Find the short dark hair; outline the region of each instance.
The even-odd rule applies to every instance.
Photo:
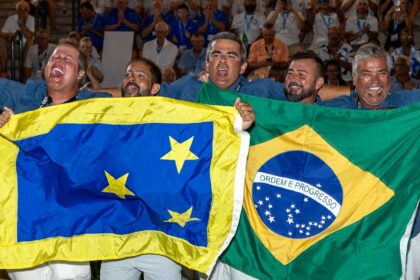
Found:
[[[93,5],[88,1],[84,1],[84,2],[80,4],[79,9],[84,8],[88,9],[89,10],[94,11]]]
[[[148,65],[152,76],[151,79],[153,84],[161,84],[162,82],[162,74],[160,69],[152,60],[142,57],[140,58],[136,58],[131,61],[128,65],[129,65],[136,62],[143,62]]]
[[[191,37],[194,36],[194,37],[198,37],[203,36],[204,38],[204,34],[201,32],[197,31],[193,33],[192,33]]]
[[[337,66],[338,69],[341,69],[341,66],[339,61],[335,59],[333,59],[325,61],[325,69],[328,69],[328,66],[333,65]]]
[[[312,51],[305,51],[301,52],[298,52],[293,55],[289,61],[289,63],[288,68],[292,62],[296,60],[307,59],[311,59],[315,61],[318,75],[318,77],[324,77],[325,75],[325,67],[323,62],[319,56],[315,53]]]
[[[227,40],[231,40],[238,43],[240,46],[240,53],[241,61],[242,63],[246,62],[247,58],[247,53],[246,49],[241,40],[239,36],[233,33],[224,31],[225,32],[220,32],[215,35],[209,43],[207,48],[206,55],[206,60],[208,61],[210,54],[212,50],[212,43],[217,40],[223,40],[221,39]]]
[[[189,8],[187,4],[183,3],[179,4],[176,8],[176,10],[182,9],[186,9],[189,13]]]

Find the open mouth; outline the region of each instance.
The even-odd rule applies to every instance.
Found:
[[[134,83],[130,83],[126,85],[124,89],[124,95],[127,96],[137,96],[140,90],[138,86]]]
[[[296,92],[303,89],[303,87],[295,82],[291,82],[288,86],[288,88],[287,86],[288,91],[292,92]]]
[[[383,94],[383,90],[382,88],[378,86],[379,87],[369,87],[367,90],[368,96],[371,98],[377,98],[382,96]]]
[[[226,69],[217,69],[217,75],[220,77],[226,77],[228,74],[228,70]]]
[[[54,78],[55,77],[60,77],[64,75],[64,73],[63,69],[62,69],[58,67],[53,67],[51,71],[51,72],[50,76]]]

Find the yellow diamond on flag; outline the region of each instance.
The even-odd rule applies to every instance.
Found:
[[[249,152],[245,193],[244,208],[253,229],[266,248],[271,252],[276,259],[285,265],[289,263],[310,247],[329,235],[358,221],[376,210],[387,202],[395,193],[382,182],[372,174],[356,166],[331,146],[309,126],[305,125],[297,129],[266,142],[251,147]]]

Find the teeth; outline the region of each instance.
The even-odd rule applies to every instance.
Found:
[[[137,91],[138,89],[138,87],[134,85],[130,85],[128,88],[128,91],[133,92],[133,91]]]
[[[57,68],[53,68],[52,71],[53,74],[64,74],[64,73],[61,69]]]
[[[371,94],[381,94],[382,90],[380,87],[370,87],[369,89],[368,87],[368,92]]]

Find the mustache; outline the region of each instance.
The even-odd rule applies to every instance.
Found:
[[[136,87],[138,92],[140,91],[140,87],[134,82],[130,81],[132,82],[129,82],[126,86],[122,88],[122,93],[124,97],[125,95],[125,94],[128,90],[129,87],[132,86]]]
[[[298,83],[294,81],[293,81],[289,83],[287,87],[288,88],[289,88],[293,86],[296,86],[302,88],[304,87]]]

